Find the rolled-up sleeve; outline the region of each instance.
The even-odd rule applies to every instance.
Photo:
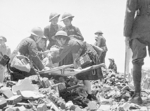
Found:
[[[124,36],[127,37],[131,37],[133,26],[134,19],[136,10],[137,10],[137,0],[127,0],[126,7],[125,17],[124,24]]]

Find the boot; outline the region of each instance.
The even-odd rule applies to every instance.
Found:
[[[135,93],[132,97],[130,101],[132,103],[140,105],[143,103],[140,93]]]
[[[132,103],[138,104],[138,105],[142,104],[141,91],[141,72],[142,66],[137,64],[134,64],[133,67],[133,79],[135,90],[134,94],[131,100],[129,101]]]

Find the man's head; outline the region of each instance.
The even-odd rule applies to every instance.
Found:
[[[67,41],[70,39],[65,31],[58,31],[53,38],[54,39],[57,41],[60,46],[63,46],[66,42]]]
[[[41,38],[37,41],[37,45],[40,49],[45,50],[46,49],[47,39],[45,36]]]
[[[66,26],[70,26],[72,21],[72,20],[74,17],[72,14],[68,13],[64,13],[62,16],[62,20],[65,25]]]
[[[95,32],[96,37],[95,35],[95,41],[98,42],[99,42],[100,37],[104,34],[103,33],[101,30],[99,30]]]
[[[100,30],[99,30],[95,32],[95,35],[100,36],[104,35],[102,34],[104,33]]]
[[[113,58],[109,58],[110,63],[114,63],[115,62]]]
[[[8,41],[7,40],[4,36],[0,36],[0,44],[6,44],[4,43]]]
[[[49,17],[49,22],[51,22],[51,24],[56,25],[57,25],[59,16],[61,15],[57,13],[51,13]]]
[[[43,30],[39,27],[34,27],[33,29],[32,27],[31,34],[32,38],[33,37],[36,42],[43,37],[44,37],[44,35]]]

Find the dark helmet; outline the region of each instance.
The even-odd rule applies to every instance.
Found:
[[[57,13],[51,13],[49,17],[49,22],[52,22],[50,21],[56,17],[59,17],[61,15]]]
[[[74,16],[72,14],[68,13],[64,13],[62,16],[62,20],[60,21],[62,21],[69,18],[74,18]]]
[[[99,30],[94,33],[96,34],[102,34],[104,33],[100,30]]]

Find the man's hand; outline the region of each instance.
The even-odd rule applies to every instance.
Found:
[[[45,57],[47,58],[44,58],[43,62],[44,66],[51,68],[54,67],[54,66],[50,57]]]

